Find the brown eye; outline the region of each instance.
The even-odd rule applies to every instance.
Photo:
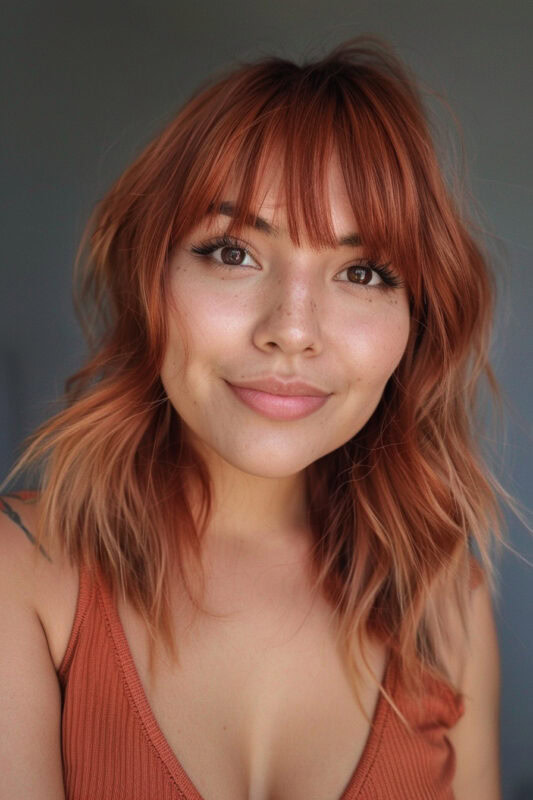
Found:
[[[226,263],[234,265],[240,265],[246,256],[246,252],[243,248],[229,247],[222,247],[221,250],[221,259]]]
[[[373,271],[370,267],[358,265],[355,265],[347,268],[347,272],[349,277],[349,282],[352,282],[362,284],[368,284],[372,279]]]

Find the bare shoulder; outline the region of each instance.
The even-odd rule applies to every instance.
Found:
[[[79,587],[78,571],[65,558],[58,543],[48,538],[37,547],[36,533],[40,509],[39,495],[32,492],[19,492],[0,495],[0,568],[3,584],[20,602],[34,610],[45,632],[53,662],[57,669],[61,662],[73,622]]]
[[[0,562],[2,569],[4,582],[9,581],[11,589],[16,591],[29,605],[33,605],[33,600],[36,590],[36,581],[41,575],[45,576],[54,569],[54,558],[43,546],[37,553],[36,540],[37,519],[39,512],[39,503],[37,495],[22,492],[0,495]]]
[[[467,622],[468,634],[467,639],[461,638],[461,673],[459,685],[464,697],[464,713],[453,728],[449,732],[448,737],[456,752],[456,772],[453,784],[455,800],[474,800],[479,797],[485,800],[501,800],[500,751],[499,731],[500,723],[500,662],[498,638],[493,601],[488,583],[482,571],[478,568],[471,594]]]
[[[54,583],[61,574],[61,563],[56,564],[54,551],[38,550],[35,546],[35,525],[39,511],[38,504],[23,496],[3,494],[0,499],[0,634],[2,642],[0,653],[0,717],[3,727],[10,735],[0,737],[0,762],[2,766],[2,784],[0,792],[2,797],[38,797],[44,800],[59,800],[64,797],[61,751],[61,698],[56,666],[53,655],[53,646],[58,647],[58,639],[53,637],[67,618],[67,608],[60,609],[58,620],[50,616],[54,604],[65,588]],[[51,621],[52,638],[43,623],[44,617]]]

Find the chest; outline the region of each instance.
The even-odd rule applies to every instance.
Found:
[[[118,605],[119,617],[149,705],[160,730],[194,786],[205,800],[339,800],[348,784],[365,748],[378,696],[377,687],[369,680],[359,688],[367,720],[359,707],[335,644],[330,608],[323,599],[311,595],[299,576],[285,568],[216,578],[209,580],[205,602],[212,615],[195,612],[183,593],[176,595],[175,633],[180,666],[168,661],[161,650],[152,679],[148,669],[148,639],[142,622],[128,605]],[[367,649],[372,667],[379,678],[384,674],[385,652],[377,647]]]

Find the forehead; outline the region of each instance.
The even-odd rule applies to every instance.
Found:
[[[280,159],[271,158],[259,184],[255,192],[254,214],[250,213],[246,223],[267,234],[277,237],[288,237],[287,222],[287,204],[284,178]],[[324,184],[322,188],[323,206],[323,213],[328,215],[339,245],[359,246],[361,242],[357,224],[337,157],[333,155],[324,170]],[[221,202],[211,204],[210,213],[214,221],[219,215],[223,218],[234,218],[241,181],[236,175],[231,175],[224,185]]]

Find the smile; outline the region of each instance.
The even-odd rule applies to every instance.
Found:
[[[227,385],[231,388],[236,396],[247,406],[269,418],[280,420],[295,420],[309,415],[325,404],[330,395],[322,396],[294,396],[273,394],[250,388],[237,387],[226,381]]]

